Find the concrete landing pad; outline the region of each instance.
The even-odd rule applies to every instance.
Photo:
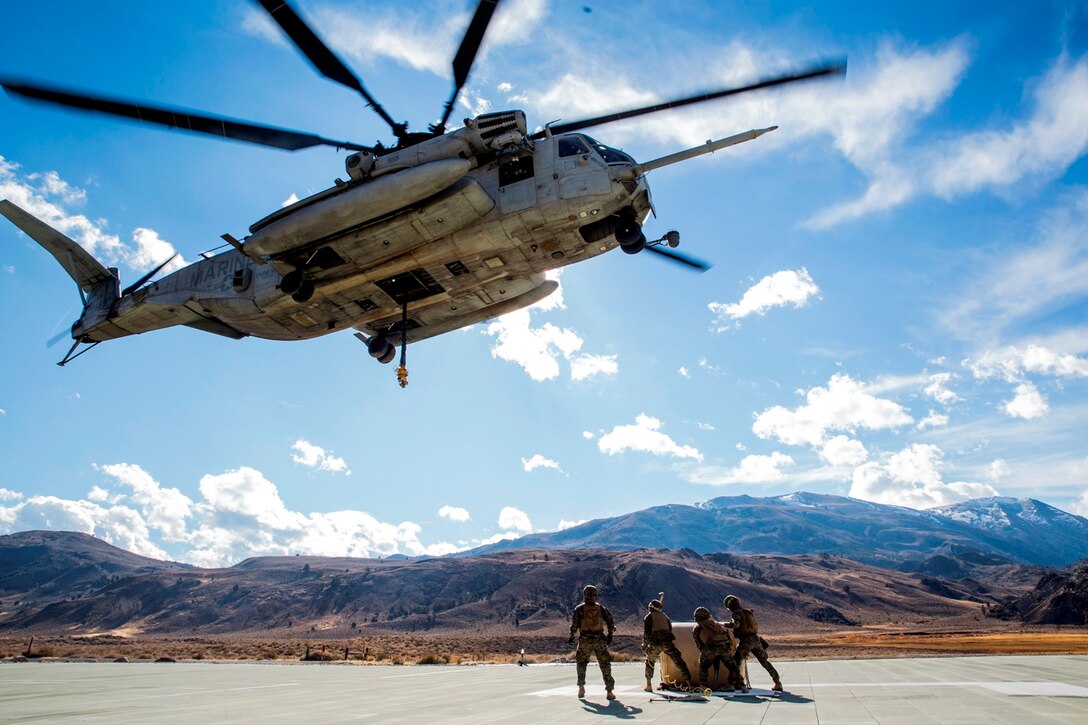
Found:
[[[717,693],[708,698],[684,699],[682,693],[644,693],[642,664],[613,665],[618,701],[606,701],[599,671],[591,665],[586,698],[576,698],[574,665],[428,666],[411,667],[321,664],[0,662],[0,721],[5,723],[70,721],[93,722],[371,722],[585,723],[633,720],[666,723],[821,723],[869,723],[922,725],[926,723],[1088,723],[1088,657],[1078,656],[990,657],[776,662],[788,692],[773,697],[765,673],[752,662],[753,690],[747,694]]]

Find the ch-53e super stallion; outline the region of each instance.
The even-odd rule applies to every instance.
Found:
[[[446,126],[499,0],[480,0],[453,62],[454,87],[440,120],[422,132],[409,132],[407,124],[395,122],[358,79],[284,0],[258,2],[320,74],[357,92],[391,129],[396,144],[370,146],[206,114],[88,95],[20,80],[0,79],[7,93],[27,99],[291,151],[321,145],[351,150],[346,160],[346,181],[278,210],[252,225],[244,239],[221,235],[231,247],[151,282],[168,260],[123,289],[117,268],[106,268],[72,240],[6,200],[0,201],[0,212],[51,253],[77,284],[84,307],[70,331],[74,341],[61,366],[103,341],[179,325],[238,339],[249,336],[280,340],[308,339],[351,327],[378,361],[389,364],[402,349],[397,379],[406,386],[405,345],[520,309],[544,298],[558,287],[544,273],[619,248],[630,254],[648,250],[699,270],[706,265],[674,251],[680,240],[675,230],[649,241],[641,226],[653,210],[646,174],[653,170],[755,138],[775,128],[755,129],[643,163],[582,133],[583,129],[687,105],[843,72],[844,63],[832,63],[754,83],[574,122],[554,123],[530,133],[523,111],[492,112],[465,119],[462,127],[448,132]]]

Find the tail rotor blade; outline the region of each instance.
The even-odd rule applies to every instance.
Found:
[[[69,330],[65,330],[50,338],[46,343],[46,348],[51,348],[62,340],[71,336],[71,332]]]
[[[480,0],[475,12],[452,64],[455,84],[455,88],[445,105],[442,119],[432,128],[437,135],[445,132],[445,125],[451,114],[453,106],[468,77],[491,19],[499,3],[499,0]]]
[[[549,125],[551,133],[558,134],[571,132],[594,126],[605,124],[662,111],[772,87],[828,76],[841,75],[846,72],[845,60],[815,67],[805,71],[767,78],[755,83],[739,87],[707,92],[688,97],[631,110],[623,111],[574,122]],[[544,131],[531,135],[533,139],[544,138]]]
[[[126,296],[139,289],[149,280],[171,262],[179,255],[176,251],[172,256],[142,276],[134,283],[125,288],[122,292],[122,297]]]
[[[697,259],[693,258],[672,250],[656,246],[646,246],[643,251],[647,251],[661,256],[669,260],[696,270],[701,273],[711,269],[712,265]]]

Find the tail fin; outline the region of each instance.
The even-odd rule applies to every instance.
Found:
[[[0,213],[54,256],[58,262],[72,278],[83,293],[90,293],[94,287],[103,282],[114,279],[114,275],[76,242],[33,216],[8,200],[0,200]]]

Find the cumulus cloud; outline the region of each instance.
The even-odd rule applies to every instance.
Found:
[[[1017,417],[1029,420],[1044,416],[1049,411],[1049,405],[1046,399],[1034,384],[1027,382],[1016,385],[1014,398],[1003,405],[1003,410],[1011,417]]]
[[[1067,378],[1088,377],[1088,360],[1073,354],[1057,352],[1039,344],[1029,344],[1021,348],[1014,345],[999,349],[987,351],[977,358],[964,361],[978,380],[999,377],[1009,382],[1022,381],[1027,373]]]
[[[917,424],[916,429],[920,431],[934,427],[943,427],[947,425],[949,421],[949,416],[933,410],[930,410],[925,418],[924,418]]]
[[[661,431],[662,421],[642,413],[636,417],[635,425],[617,425],[609,432],[601,436],[598,441],[598,448],[603,454],[614,455],[629,450],[649,453],[659,456],[670,456],[678,458],[688,458],[703,461],[703,455],[694,447],[676,443],[666,434]]]
[[[993,461],[990,465],[988,473],[989,480],[997,481],[1009,475],[1011,471],[1005,460],[998,458]]]
[[[855,468],[849,493],[851,497],[875,502],[921,509],[950,504],[974,498],[997,496],[997,491],[988,484],[967,482],[944,483],[942,479],[943,452],[936,446],[928,444],[915,444],[889,457],[883,462],[872,461]]]
[[[38,495],[9,506],[0,506],[0,533],[31,529],[75,530],[91,534],[130,551],[161,559],[174,558],[201,566],[227,566],[251,556],[306,554],[332,556],[442,555],[466,548],[445,542],[422,544],[420,525],[409,521],[394,524],[381,521],[363,511],[348,510],[305,514],[288,509],[274,484],[259,471],[248,467],[203,476],[198,484],[202,499],[193,503],[176,489],[161,486],[144,470],[132,464],[113,464],[100,467],[116,490],[92,489],[95,500],[70,500]],[[183,553],[171,558],[155,539],[177,542]]]
[[[562,519],[558,522],[557,529],[558,531],[562,531],[582,524],[587,522],[587,519],[581,519],[573,521]]]
[[[684,478],[692,483],[711,485],[724,485],[738,483],[767,483],[782,480],[786,474],[781,470],[785,467],[794,465],[794,458],[779,452],[774,452],[769,455],[747,455],[735,467],[723,469],[719,467],[709,466],[694,467],[684,473]]]
[[[687,379],[691,379],[691,374],[689,370],[685,367],[681,366],[678,370],[678,374]]]
[[[86,192],[69,184],[54,171],[42,173],[22,173],[20,165],[0,156],[0,199],[6,199],[77,242],[85,249],[109,264],[123,264],[136,271],[144,271],[165,260],[175,253],[174,247],[151,229],[139,228],[133,232],[132,244],[123,243],[118,235],[105,232],[106,221],[93,220],[70,209],[86,203]],[[171,271],[183,267],[186,263],[179,254],[164,270]]]
[[[296,463],[313,469],[351,475],[351,472],[344,459],[333,455],[321,447],[301,439],[293,443],[292,450],[297,452],[292,454],[292,461]]]
[[[592,432],[587,430],[582,432],[582,438],[585,440],[592,440],[595,438],[595,434]]]
[[[585,340],[572,329],[559,327],[549,322],[537,327],[533,326],[533,315],[547,311],[565,309],[561,287],[543,300],[526,308],[499,317],[484,328],[483,334],[497,338],[490,351],[493,357],[509,361],[521,366],[533,381],[553,380],[560,375],[560,359],[566,360],[570,366],[571,380],[582,381],[597,375],[614,375],[618,373],[617,355],[597,355],[581,353]],[[559,272],[551,272],[548,277],[559,282],[561,276]]]
[[[438,517],[447,518],[453,521],[460,522],[465,522],[470,520],[470,515],[468,510],[464,508],[445,505],[438,510]]]
[[[951,373],[943,372],[928,375],[926,379],[926,384],[923,390],[924,394],[932,398],[943,405],[948,405],[961,399],[956,393],[947,388],[947,384],[954,378]]]
[[[524,534],[531,533],[533,529],[529,516],[524,512],[514,507],[507,506],[502,509],[498,517],[498,526],[504,530],[517,532],[519,534]]]
[[[731,323],[753,314],[763,315],[771,308],[790,305],[798,309],[806,305],[810,297],[819,293],[819,289],[805,268],[798,270],[784,270],[765,277],[746,291],[739,302],[730,304],[711,302],[707,308],[716,315],[717,332],[721,332],[733,328]]]
[[[298,202],[299,198],[296,193],[292,193],[285,199],[280,203],[280,207],[283,208],[289,206]]]
[[[0,501],[7,501],[20,500],[23,498],[23,494],[19,492],[0,487]]]
[[[832,466],[856,466],[868,459],[868,452],[862,442],[843,435],[837,435],[827,441],[819,452],[819,457]]]
[[[1085,491],[1081,498],[1075,501],[1069,508],[1071,512],[1077,515],[1088,518],[1088,491]]]
[[[829,431],[841,431],[852,433],[860,429],[878,430],[894,428],[912,423],[913,419],[899,403],[874,396],[867,390],[867,386],[845,374],[835,374],[826,387],[815,387],[806,392],[806,403],[792,410],[779,406],[770,407],[757,415],[752,430],[760,439],[775,438],[788,445],[800,445],[823,446]]]
[[[530,459],[520,458],[525,472],[531,472],[539,468],[545,468],[555,470],[561,472],[563,470],[558,462],[549,459],[540,454],[534,454]]]

